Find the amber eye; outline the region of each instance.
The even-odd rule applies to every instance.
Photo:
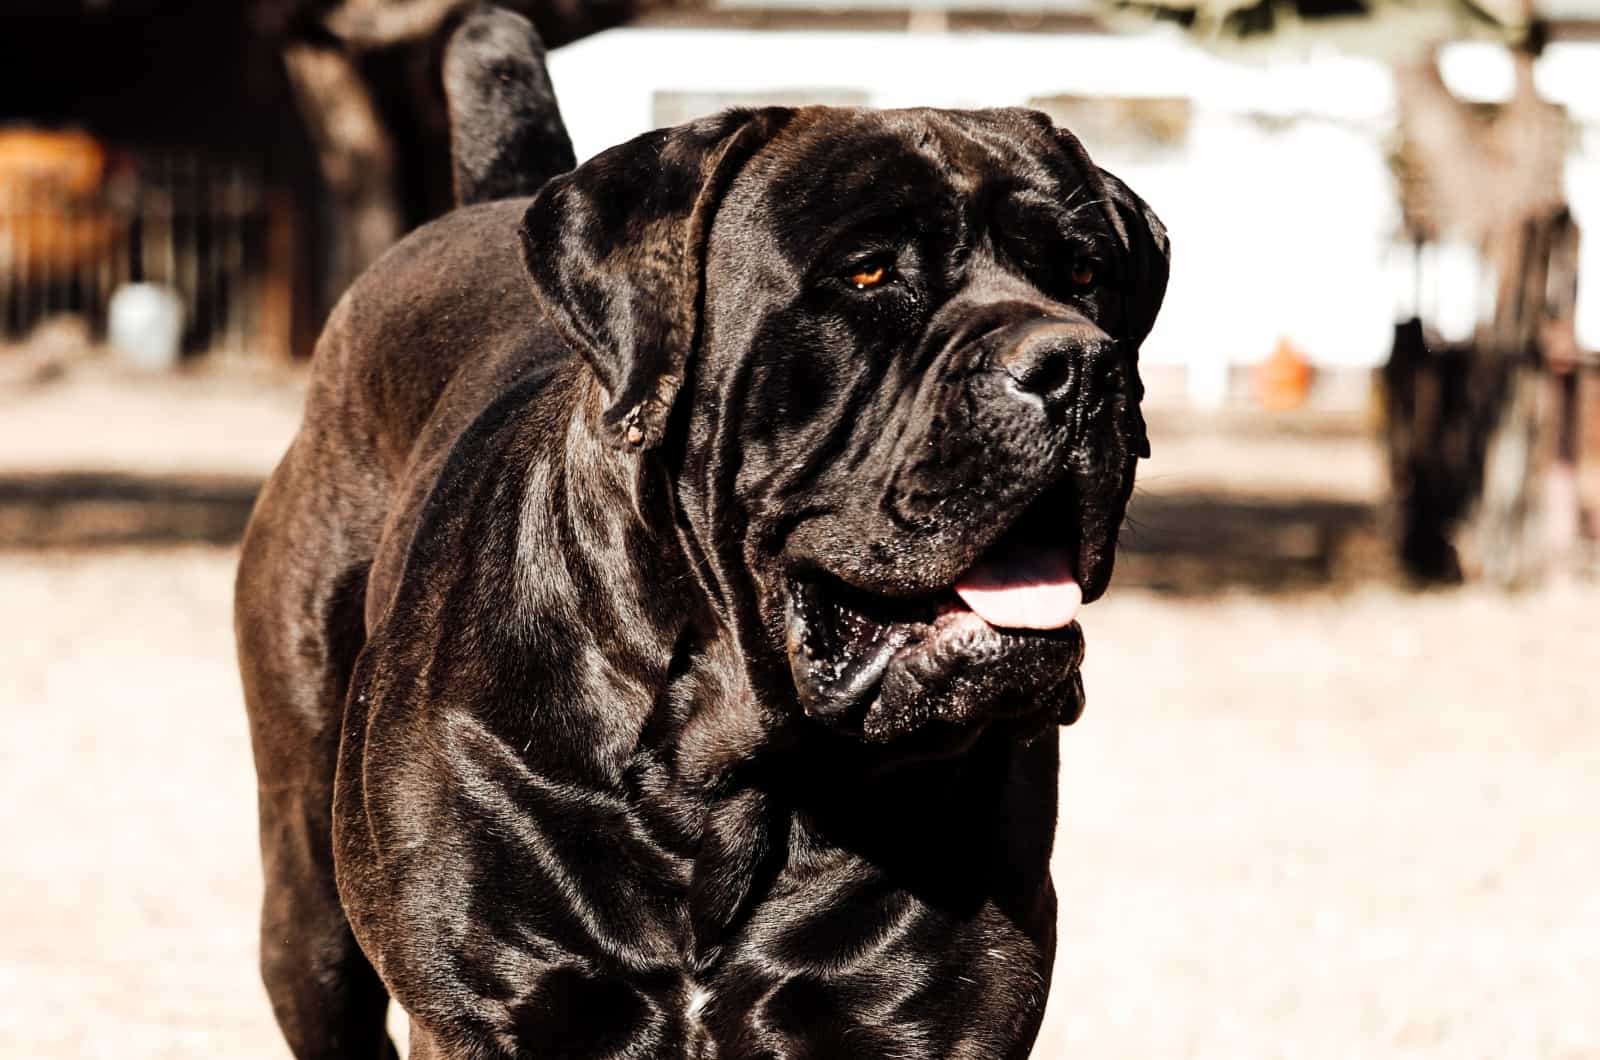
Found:
[[[880,262],[857,268],[849,274],[848,281],[855,286],[857,290],[864,290],[878,286],[886,280],[889,274],[887,266]]]
[[[1092,263],[1086,262],[1081,262],[1075,265],[1070,275],[1071,282],[1077,287],[1086,288],[1092,285],[1096,278],[1096,272]]]

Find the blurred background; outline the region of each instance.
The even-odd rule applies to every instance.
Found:
[[[1112,594],[1086,612],[1088,712],[1062,735],[1061,952],[1039,1057],[1600,1058],[1600,47],[1600,0],[504,0],[539,25],[579,158],[642,131],[736,104],[1035,106],[1070,128],[1164,217],[1174,243],[1170,296],[1142,357],[1155,456],[1142,468]],[[449,207],[449,163],[438,59],[460,0],[0,0],[0,720],[0,909],[0,1052],[19,1057],[285,1057],[255,972],[254,782],[232,648],[230,597],[236,544],[257,490],[296,428],[311,342],[348,280],[402,233]]]

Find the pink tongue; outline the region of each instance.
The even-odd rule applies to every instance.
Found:
[[[1065,550],[1026,550],[1001,557],[984,557],[955,586],[956,593],[979,617],[992,626],[1014,628],[1055,629],[1067,626],[1074,620],[1082,604],[1082,589],[1074,577],[1071,560]]]

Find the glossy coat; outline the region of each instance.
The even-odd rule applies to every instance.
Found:
[[[1143,437],[1135,354],[1166,285],[1166,237],[1147,207],[1038,114],[805,109],[730,113],[625,143],[522,198],[467,207],[411,235],[356,284],[336,309],[318,348],[304,426],[264,493],[245,539],[236,622],[261,788],[264,972],[280,1023],[297,1057],[385,1056],[382,1007],[391,994],[412,1017],[413,1057],[759,1060],[1026,1057],[1043,1013],[1053,959],[1055,904],[1048,866],[1056,818],[1056,722],[1076,715],[1059,656],[1027,653],[861,716],[811,717],[801,708],[784,645],[784,592],[796,571],[821,570],[892,596],[945,588],[1043,491],[1078,476],[1087,589],[1101,590]],[[1049,401],[1020,400],[993,363],[1039,319],[1083,321],[1108,337]],[[866,297],[835,282],[861,248],[890,247],[901,288]],[[1105,278],[1088,293],[1059,287],[1063,247],[1098,253]]]

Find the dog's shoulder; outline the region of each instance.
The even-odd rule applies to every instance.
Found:
[[[327,414],[358,418],[366,431],[381,437],[386,456],[403,461],[447,388],[480,393],[485,400],[532,360],[560,359],[562,352],[532,295],[520,257],[518,227],[528,200],[514,199],[460,208],[418,229],[390,249],[353,283],[332,313],[316,351],[310,415]]]

